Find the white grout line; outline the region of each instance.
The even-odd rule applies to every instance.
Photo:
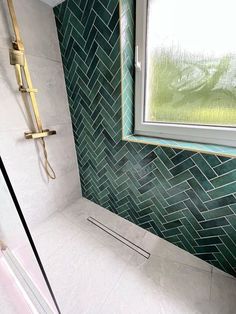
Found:
[[[88,217],[87,220],[95,225],[104,231],[129,247],[141,255],[148,259],[150,257],[150,253],[149,253],[143,249],[133,243],[121,235],[111,229],[92,217]]]

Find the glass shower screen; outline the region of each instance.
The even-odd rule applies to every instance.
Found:
[[[15,314],[20,312],[25,314],[34,313],[60,313],[54,296],[35,247],[33,241],[21,210],[0,156],[0,295],[1,313]]]

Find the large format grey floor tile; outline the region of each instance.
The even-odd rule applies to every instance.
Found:
[[[222,276],[221,274],[213,272],[212,278],[211,299],[211,314],[235,314],[236,312],[236,282],[235,278],[230,278],[226,276]]]
[[[140,257],[135,256],[132,260],[129,266],[122,275],[119,282],[115,288],[111,293],[104,304],[101,308],[99,313],[109,313],[110,308],[114,309],[112,313],[120,314],[125,313],[151,313],[170,314],[174,313],[178,314],[203,313],[205,314],[209,307],[211,279],[211,273],[204,271],[182,264],[172,262],[160,257],[154,256],[148,260],[144,260]]]
[[[40,255],[43,260],[47,260],[50,256],[54,255],[56,251],[62,250],[67,246],[69,246],[73,237],[78,234],[78,230],[75,226],[71,224],[66,221],[61,213],[56,213],[43,223],[38,226],[32,233],[33,238],[38,250]]]
[[[88,313],[86,312],[96,313],[96,310],[101,304],[112,288],[118,280],[132,255],[129,249],[121,244],[116,242],[116,240],[111,238],[109,243],[104,244],[88,234],[84,230],[80,230],[70,238],[67,242],[63,241],[63,245],[56,249],[54,247],[54,253],[43,260],[48,276],[58,300],[58,302],[61,307],[62,313]],[[47,243],[47,249],[50,250],[51,243]],[[70,222],[67,224],[73,228],[74,227]]]
[[[146,232],[146,233],[141,244],[146,250],[150,252],[152,256],[158,256],[164,258],[165,258],[171,261],[176,262],[194,267],[207,271],[211,272],[213,267],[208,263],[196,257],[180,248],[157,236],[149,232]]]
[[[94,314],[131,314],[135,313],[166,314],[233,314],[236,307],[235,286],[235,280],[222,273],[213,272],[212,267],[180,249],[157,237],[152,235],[95,204],[83,198],[77,202],[40,225],[35,232],[35,239],[41,251],[45,249],[47,253],[42,253],[42,260],[63,314],[87,313]],[[152,257],[146,259],[86,220],[88,216],[92,216],[150,252]]]

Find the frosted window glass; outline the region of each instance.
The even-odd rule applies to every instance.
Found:
[[[236,42],[235,36],[236,22],[235,14],[236,10],[236,0],[149,0],[148,5],[147,33],[146,70],[145,121],[155,122],[232,126],[236,125]]]

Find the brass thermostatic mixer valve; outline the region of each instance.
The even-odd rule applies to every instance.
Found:
[[[55,173],[50,164],[48,159],[45,141],[45,137],[56,134],[56,130],[43,129],[42,122],[40,116],[37,102],[35,94],[39,91],[34,88],[32,82],[27,62],[24,51],[24,45],[21,39],[20,34],[19,28],[13,4],[13,0],[7,0],[9,11],[11,18],[12,23],[15,36],[15,39],[12,43],[12,48],[9,52],[10,60],[10,64],[15,67],[16,78],[19,90],[22,94],[28,94],[31,102],[34,117],[35,125],[35,131],[29,132],[25,132],[25,138],[28,139],[40,140],[41,144],[42,144],[45,161],[44,165],[45,171],[48,177],[55,180],[56,176]]]

